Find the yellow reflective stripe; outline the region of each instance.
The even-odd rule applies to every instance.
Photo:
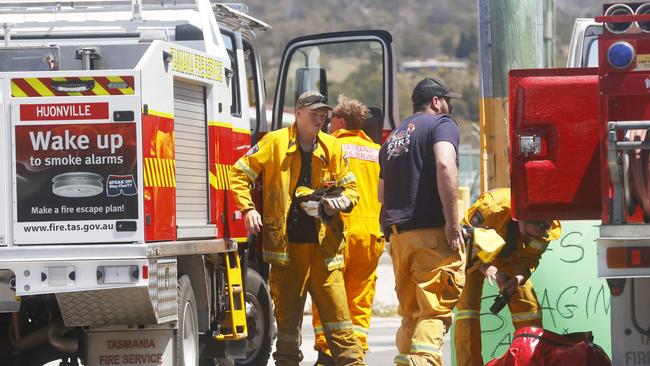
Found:
[[[174,117],[175,116],[171,113],[168,113],[160,111],[156,111],[151,109],[148,109],[147,114],[149,115],[166,118],[173,119]]]
[[[159,160],[154,158],[152,162],[153,168],[155,185],[159,188],[162,184],[162,180],[160,174],[158,162],[158,161]]]
[[[158,164],[160,173],[161,175],[161,179],[162,187],[170,187],[170,182],[168,178],[163,159],[156,159]]]
[[[215,173],[210,172],[210,183],[212,187],[218,190],[229,190],[230,188],[229,173],[231,165],[215,163]]]
[[[257,179],[258,175],[240,159],[235,164],[235,166],[241,170],[253,181]]]
[[[176,183],[175,168],[175,159],[172,159],[171,162],[171,169],[172,173],[173,187],[176,187]]]
[[[14,83],[12,79],[11,84],[11,93],[13,97],[27,97],[27,94]]]
[[[522,321],[526,321],[530,320],[541,319],[542,315],[540,311],[539,310],[535,310],[530,312],[515,313],[511,313],[513,322]]]
[[[223,188],[223,179],[220,173],[219,164],[215,164],[215,182],[217,184],[213,187],[218,190],[222,190]]]
[[[227,188],[227,182],[229,178],[228,177],[224,170],[224,165],[220,164],[216,165],[217,172],[219,179],[220,185],[220,189],[226,190]]]
[[[232,128],[233,132],[235,132],[250,135],[251,133],[252,132],[248,129],[246,129],[234,127]]]
[[[358,334],[362,336],[368,336],[369,332],[367,328],[357,325],[353,325],[353,331]]]
[[[350,182],[356,181],[356,179],[355,175],[351,172],[350,172],[340,180],[336,184],[340,186],[346,184]]]
[[[230,188],[230,184],[229,173],[228,175],[231,166],[229,165],[222,164],[221,167],[222,172],[224,179],[225,185],[225,189],[229,190]]]
[[[536,239],[534,239],[527,245],[530,247],[539,251],[545,251],[548,245],[548,242],[541,241]]]
[[[267,261],[272,261],[285,264],[289,262],[289,257],[288,253],[277,252],[265,251],[263,249],[263,259]]]
[[[225,122],[212,121],[208,121],[208,126],[221,127],[228,128],[232,128],[232,124]]]
[[[480,311],[474,310],[459,310],[455,319],[457,320],[468,319],[479,319],[480,317]]]
[[[400,353],[394,357],[394,363],[397,364],[406,365],[410,365],[410,361],[409,360],[408,355]]]
[[[216,175],[214,173],[210,172],[209,173],[209,182],[211,187],[218,190],[218,179]]]
[[[55,94],[46,86],[39,80],[36,78],[25,78],[24,80],[36,91],[42,96],[54,96]]]
[[[148,171],[146,166],[147,158],[144,159],[143,168],[143,172],[144,186],[147,187],[149,186]]]
[[[175,163],[174,159],[144,158],[144,184],[148,187],[164,187],[171,188],[176,187],[175,170],[174,171]]]
[[[331,322],[326,322],[322,325],[325,332],[329,332],[343,330],[352,330],[353,326],[352,321],[348,320],[349,321]]]
[[[440,349],[439,348],[435,346],[430,344],[418,343],[413,342],[411,343],[410,352],[413,353],[432,353],[436,354],[440,353]]]
[[[153,184],[153,179],[151,169],[151,158],[145,158],[145,168],[144,166],[145,174],[145,186],[152,186]]]
[[[324,333],[323,327],[321,326],[315,326],[314,328],[314,332],[316,336],[321,335],[325,334]]]
[[[169,177],[169,186],[172,187],[176,187],[176,182],[174,179],[174,172],[172,168],[172,159],[166,159],[162,161],[166,162],[165,163],[165,169],[167,172],[167,177]]]
[[[108,95],[110,94],[107,90],[103,88],[103,86],[92,77],[81,77],[78,79],[86,81],[92,80],[94,81],[93,85],[93,89],[91,91],[96,95]]]

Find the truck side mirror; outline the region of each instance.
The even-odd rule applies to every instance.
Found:
[[[303,93],[309,91],[318,91],[327,98],[328,94],[327,77],[325,68],[299,68],[296,70],[295,87],[295,101]]]

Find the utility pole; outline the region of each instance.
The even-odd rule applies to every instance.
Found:
[[[544,32],[543,36],[544,42],[544,68],[550,68],[554,67],[555,59],[555,18],[556,14],[555,7],[555,0],[544,0],[544,11],[543,26]]]
[[[509,154],[508,103],[508,73],[511,69],[538,68],[543,66],[543,2],[538,0],[477,0],[479,11],[479,45],[481,80],[480,121],[481,147],[481,190],[485,191],[493,188],[510,186]]]

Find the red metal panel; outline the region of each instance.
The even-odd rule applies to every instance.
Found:
[[[230,230],[232,212],[228,210],[229,192],[229,179],[228,174],[230,166],[233,164],[233,144],[232,127],[226,123],[211,123],[208,131],[209,135],[208,139],[208,159],[210,178],[209,200],[210,202],[210,221],[218,227],[218,238],[228,237],[232,237]]]
[[[176,191],[174,144],[174,128],[173,119],[149,114],[143,114],[142,119],[143,141],[144,195],[145,231],[145,241],[176,240]]]
[[[232,195],[232,191],[229,191],[228,206],[229,212],[233,212],[231,218],[233,219],[231,229],[232,237],[240,240],[247,239],[248,234],[246,230],[243,218],[241,213],[237,214],[238,210],[234,203],[234,199]],[[232,165],[251,148],[251,134],[240,130],[235,130],[233,133],[233,148]],[[256,201],[257,204],[260,201]]]
[[[512,186],[513,214],[518,219],[600,219],[601,203],[600,199],[601,185],[600,144],[603,140],[604,132],[599,123],[598,77],[596,69],[540,69],[536,70],[517,70],[510,73],[509,85],[511,182]],[[542,139],[542,150],[541,154],[524,156],[520,150],[519,138],[523,135],[536,135]]]

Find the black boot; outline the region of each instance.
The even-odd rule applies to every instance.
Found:
[[[335,366],[334,360],[333,360],[332,356],[331,356],[324,352],[320,351],[318,351],[318,358],[314,366]]]

